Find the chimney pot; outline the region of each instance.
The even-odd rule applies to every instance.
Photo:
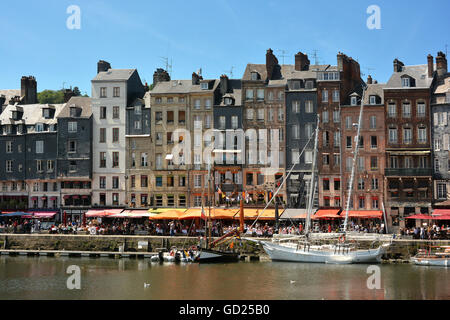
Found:
[[[442,53],[441,51],[437,53],[436,60],[436,70],[439,77],[440,77],[444,76],[447,72],[448,68],[446,56],[443,52]]]
[[[367,82],[367,84],[372,84],[373,83],[371,75],[368,75]]]

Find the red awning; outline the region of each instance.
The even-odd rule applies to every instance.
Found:
[[[337,214],[339,213],[340,209],[321,209],[316,212],[312,218],[313,219],[326,219],[339,218],[341,217]]]
[[[33,214],[33,218],[50,218],[54,217],[57,213],[56,211],[51,211],[49,212],[31,212],[29,213]]]
[[[46,200],[47,198],[48,197],[45,196],[41,197],[41,200]]]
[[[424,214],[414,214],[416,215],[412,215],[405,218],[408,219],[415,219],[424,220],[433,219],[432,216]]]
[[[56,200],[57,200],[57,197],[51,197],[50,200],[53,200],[51,201]]]
[[[434,217],[434,215],[439,216],[450,216],[450,209],[435,209],[432,214]]]
[[[88,217],[106,217],[117,214],[121,213],[124,210],[122,209],[105,209],[101,210],[90,210],[85,214],[87,218]]]
[[[381,219],[382,217],[382,211],[376,210],[366,210],[350,211],[349,209],[348,216],[350,218],[377,218]],[[341,217],[345,218],[345,212],[344,210],[341,214]]]
[[[82,195],[83,200],[84,199],[88,199],[90,197],[87,195]]]
[[[63,199],[64,198],[65,199],[69,199],[70,197],[70,195],[64,195]]]
[[[39,198],[37,197],[31,197],[32,200],[37,200]]]
[[[73,195],[72,198],[75,199],[79,199],[79,195]]]

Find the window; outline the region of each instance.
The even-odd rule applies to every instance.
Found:
[[[391,156],[390,159],[390,168],[394,169],[398,168],[398,157],[394,156]]]
[[[69,140],[68,143],[68,153],[76,153],[76,150],[77,144],[75,140]]]
[[[322,122],[324,123],[328,123],[329,121],[329,115],[328,111],[323,111],[322,114]]]
[[[179,176],[179,186],[182,187],[186,186],[186,177],[184,176]]]
[[[105,87],[101,87],[100,90],[100,98],[106,98],[107,96],[107,88]]]
[[[434,150],[436,151],[440,151],[442,147],[442,140],[437,138],[435,138],[434,141]]]
[[[388,117],[391,118],[395,118],[397,114],[396,105],[396,104],[391,102],[391,103],[388,104]]]
[[[120,87],[114,87],[113,90],[113,97],[120,97]]]
[[[346,162],[346,171],[350,172],[351,170],[352,172],[352,167],[353,159],[351,157],[347,157]]]
[[[231,119],[232,129],[237,129],[238,127],[238,116],[232,116]]]
[[[370,105],[375,105],[376,103],[376,96],[372,95],[369,97],[369,101]]]
[[[43,132],[44,130],[44,124],[42,123],[37,123],[35,127],[35,131],[38,132]],[[11,126],[7,126],[8,132],[6,133],[11,134]]]
[[[7,141],[6,144],[6,153],[12,153],[13,146],[13,142],[11,141]]]
[[[311,100],[306,100],[305,103],[305,113],[313,113],[313,101]]]
[[[372,190],[378,190],[379,187],[378,178],[372,178],[372,186],[371,184]]]
[[[178,116],[178,121],[180,124],[184,124],[185,122],[185,111],[179,111]]]
[[[163,186],[162,181],[162,176],[157,176],[155,177],[156,181],[155,179],[156,185],[157,187],[161,187]]]
[[[328,131],[324,131],[323,134],[323,146],[329,146],[330,142],[329,139],[330,141],[329,137],[329,133]]]
[[[352,138],[351,136],[347,136],[346,139],[346,148],[351,149],[352,147]]]
[[[312,151],[305,151],[305,164],[311,164],[312,162]]]
[[[398,135],[397,128],[390,128],[388,129],[389,137],[389,143],[397,143]]]
[[[257,89],[257,100],[259,101],[264,100],[264,89]]]
[[[157,124],[160,123],[162,123],[163,118],[162,113],[163,112],[155,112],[155,120]]]
[[[371,165],[371,169],[374,170],[378,169],[378,158],[376,156],[372,156],[371,158],[370,156]]]
[[[417,107],[417,117],[425,117],[426,111],[426,107],[424,102],[418,102]]]
[[[119,167],[119,152],[113,152],[112,155],[113,156],[112,159],[112,167],[115,168]]]
[[[404,168],[412,168],[413,166],[413,161],[411,157],[405,157],[404,160]]]
[[[332,101],[335,102],[339,102],[340,100],[339,90],[334,90],[333,92]]]
[[[148,187],[148,176],[146,175],[141,175],[141,187],[144,188]]]
[[[418,128],[418,142],[421,143],[426,143],[427,141],[427,129],[424,125],[420,125]]]
[[[36,141],[36,152],[37,154],[41,154],[44,153],[44,141]]]
[[[340,121],[340,111],[338,110],[334,110],[333,113],[333,122],[335,123],[339,123]]]
[[[300,162],[299,156],[300,154],[299,155],[299,150],[297,149],[292,149],[292,159],[291,159],[293,164],[299,164]]]
[[[206,99],[205,102],[205,109],[211,109],[211,99]]]
[[[264,111],[266,111],[262,108],[261,108],[259,109],[258,109],[257,113],[258,117],[258,121],[264,121]]]
[[[351,129],[352,127],[352,120],[351,116],[347,116],[345,119],[346,129]]]
[[[360,197],[359,200],[359,207],[360,209],[364,209],[365,207],[365,199],[364,197]]]
[[[194,175],[194,188],[201,188],[202,186],[202,175]]]
[[[298,125],[293,125],[292,128],[292,138],[295,139],[300,139],[300,126]]]
[[[142,114],[142,110],[140,105],[134,107],[134,111],[135,115],[140,115]]]
[[[406,103],[403,103],[402,107],[403,113],[403,117],[406,118],[410,118],[411,116],[411,104],[408,102],[404,102]]]
[[[117,106],[113,106],[113,119],[119,119],[120,115],[119,117],[119,107]]]
[[[334,160],[334,164],[335,166],[339,166],[340,164],[340,154],[334,154],[333,156]]]
[[[134,175],[133,175],[131,176],[130,177],[130,182],[131,188],[135,188],[136,184],[135,183],[136,179]]]
[[[162,98],[158,97],[160,98],[155,98],[156,105],[157,104],[161,104],[162,102]]]
[[[141,121],[137,120],[135,121],[134,122],[134,129],[136,130],[140,130],[141,128]]]
[[[365,169],[365,158],[363,157],[358,157],[358,170],[360,171],[364,171]]]
[[[219,129],[224,130],[225,130],[226,126],[226,117],[224,116],[220,116],[219,119]]]
[[[47,160],[47,171],[49,172],[53,172],[54,168],[54,160]]]
[[[323,165],[325,165],[325,166],[329,165],[330,159],[329,154],[323,154]]]
[[[300,113],[300,101],[293,101],[292,104],[292,112],[295,113]]]
[[[251,72],[251,80],[254,81],[258,80],[258,73],[256,72]]]
[[[370,129],[376,129],[376,125],[377,121],[376,122],[377,117],[375,116],[370,116]]]
[[[437,186],[437,195],[438,199],[444,200],[448,198],[447,197],[446,183],[438,183]]]
[[[378,147],[377,144],[377,136],[371,136],[371,148],[376,149]]]
[[[440,162],[438,158],[436,158],[435,161],[434,165],[435,164],[434,168],[436,173],[439,172],[440,168]]]
[[[73,133],[77,132],[77,122],[68,122],[68,131],[69,133]]]
[[[113,193],[112,196],[112,204],[117,206],[118,204],[119,206],[119,194],[117,193]]]
[[[141,153],[141,167],[147,167],[148,165],[148,153]]]
[[[365,186],[365,182],[364,179],[360,178],[359,180],[358,178],[358,190],[364,190]]]
[[[278,111],[278,121],[283,121],[284,119],[284,112],[283,108],[279,108]]]
[[[199,110],[201,106],[201,100],[199,99],[195,99],[194,102],[194,108],[197,110]]]
[[[328,92],[327,90],[323,90],[322,93],[322,102],[328,102]]]
[[[12,160],[6,160],[6,172],[10,172],[8,173],[12,172]]]
[[[410,87],[410,78],[405,78],[407,77],[403,78],[402,79],[402,87]]]
[[[357,104],[357,97],[353,96],[352,98],[351,96],[351,106],[356,106]]]
[[[202,82],[200,85],[201,89],[204,90],[208,90],[208,83],[206,82]]]
[[[70,107],[70,117],[76,117],[77,115],[77,108],[75,107]]]
[[[156,154],[156,169],[160,170],[161,168],[162,170],[162,154]]]
[[[330,190],[330,186],[329,179],[323,179],[323,190],[328,191]]]
[[[41,172],[43,171],[43,167],[42,160],[37,160],[37,172]]]
[[[247,109],[247,120],[253,120],[254,114],[253,109]]]
[[[100,119],[106,119],[107,108],[105,106],[101,106],[100,109]]]
[[[100,163],[99,167],[102,168],[106,168],[106,152],[100,152],[100,158],[99,156],[100,162]]]
[[[339,131],[335,131],[334,134],[334,147],[340,147],[340,133]]]
[[[246,92],[246,100],[253,100],[254,96],[253,89],[247,89]]]
[[[119,128],[112,128],[112,133],[113,137],[112,142],[115,143],[119,142]]]
[[[305,89],[313,89],[313,81],[306,81],[305,85]]]
[[[308,123],[306,124],[305,125],[305,137],[309,137],[308,138],[312,136],[313,132],[313,125],[312,123]]]
[[[106,128],[100,128],[99,143],[105,143],[106,141]]]
[[[112,188],[114,189],[118,189],[119,187],[119,177],[115,176],[113,176],[112,179]]]
[[[412,129],[410,128],[403,128],[403,142],[406,144],[411,144],[412,142]]]

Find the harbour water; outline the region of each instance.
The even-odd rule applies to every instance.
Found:
[[[157,300],[161,299],[180,300],[295,300],[310,299],[314,300],[407,299],[450,299],[450,268],[426,267],[407,264],[380,264],[380,289],[368,289],[367,282],[372,273],[368,273],[368,265],[335,265],[269,262],[242,262],[231,264],[164,264],[152,263],[147,259],[128,259],[48,257],[20,257],[0,256],[0,299],[136,299]],[[81,274],[81,289],[68,290],[66,281],[70,275],[65,272],[70,265],[80,266]]]

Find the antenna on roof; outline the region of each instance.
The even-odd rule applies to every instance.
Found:
[[[316,49],[314,49],[312,53],[313,54],[310,54],[314,60],[314,65],[319,65],[318,50]]]
[[[228,73],[229,73],[230,77],[231,80],[233,77],[233,69],[236,67],[233,66],[232,65],[230,70],[226,70],[223,72]]]
[[[289,52],[283,49],[278,49],[280,50],[276,50],[282,53],[279,55],[282,59],[282,65],[284,65],[284,58],[288,56],[287,53]]]
[[[165,70],[170,74],[168,75],[172,76],[172,57],[170,60],[170,65],[169,62],[169,58],[167,57],[159,57],[164,61],[165,65]]]
[[[371,75],[372,73],[371,71],[376,69],[374,68],[367,67],[363,69],[367,70],[368,75]],[[365,76],[365,73],[361,72],[361,75],[364,76]]]

